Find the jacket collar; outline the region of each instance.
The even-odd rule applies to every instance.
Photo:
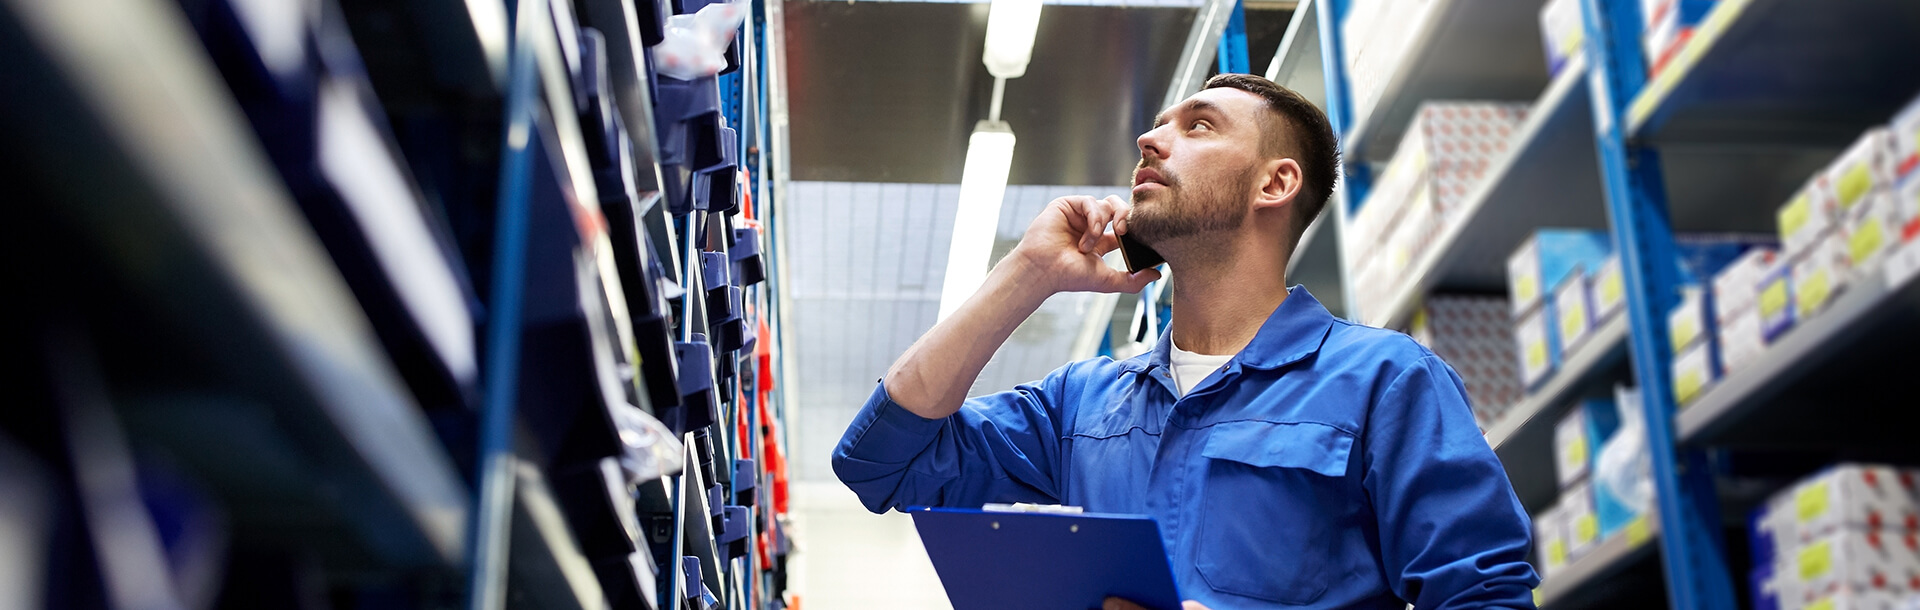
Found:
[[[1317,352],[1325,341],[1334,319],[1330,312],[1302,286],[1297,285],[1289,290],[1289,295],[1269,316],[1250,343],[1232,359],[1244,366],[1263,369],[1272,369],[1299,361]],[[1122,370],[1136,372],[1153,368],[1170,366],[1171,333],[1162,330],[1152,351],[1127,360],[1122,364]]]

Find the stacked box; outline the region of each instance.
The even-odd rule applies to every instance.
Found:
[[[1790,259],[1810,250],[1834,232],[1838,223],[1836,202],[1831,188],[1824,175],[1815,175],[1777,212],[1776,219],[1783,252]]]
[[[1873,464],[1839,464],[1778,492],[1753,514],[1749,531],[1754,562],[1756,590],[1766,597],[1755,598],[1782,608],[1831,607],[1871,600],[1874,608],[1888,608],[1890,601],[1920,593],[1920,495],[1916,495],[1913,470]]]
[[[1846,243],[1835,234],[1832,238],[1820,241],[1810,252],[1803,253],[1792,262],[1793,293],[1796,319],[1804,320],[1819,312],[1848,285],[1851,275]]]
[[[1624,272],[1619,254],[1609,255],[1592,280],[1594,315],[1594,323],[1596,327],[1624,310],[1626,298]]]
[[[1556,320],[1562,361],[1582,347],[1596,326],[1591,281],[1584,270],[1577,270],[1559,283],[1553,290],[1553,309]]]
[[[1358,0],[1352,4],[1342,25],[1343,52],[1356,111],[1364,115],[1377,103],[1387,81],[1407,53],[1414,29],[1425,16],[1431,0]]]
[[[1541,9],[1540,22],[1550,76],[1557,75],[1570,59],[1579,54],[1584,38],[1584,21],[1579,0],[1548,0]]]
[[[1426,300],[1420,312],[1415,315],[1410,334],[1449,364],[1465,383],[1477,421],[1482,428],[1490,428],[1511,406],[1523,397],[1517,361],[1505,299],[1470,296],[1435,295]]]
[[[1650,74],[1657,74],[1663,70],[1677,52],[1690,38],[1694,29],[1706,16],[1713,6],[1713,0],[1642,0],[1643,34],[1642,38],[1646,61]]]
[[[1766,248],[1770,237],[1732,234],[1707,235],[1683,235],[1676,239],[1679,275],[1684,283],[1679,303],[1669,312],[1668,323],[1670,346],[1675,357],[1672,368],[1676,401],[1683,407],[1722,377],[1724,370],[1719,342],[1718,298],[1709,290],[1713,280],[1725,269],[1743,260],[1747,253],[1757,247]]]
[[[1600,531],[1590,483],[1583,481],[1563,491],[1559,502],[1566,525],[1567,550],[1569,561],[1579,560],[1600,543]]]
[[[1900,176],[1910,176],[1920,169],[1920,96],[1906,106],[1890,123],[1889,130],[1893,139],[1893,156],[1896,174]]]
[[[1597,230],[1544,228],[1538,230],[1508,258],[1508,281],[1514,315],[1523,314],[1542,304],[1547,292],[1569,276],[1584,269],[1598,269],[1611,254],[1611,241],[1606,232]]]
[[[1436,237],[1448,227],[1465,198],[1483,182],[1489,166],[1508,153],[1511,136],[1525,116],[1525,106],[1485,102],[1427,102],[1417,111],[1408,131],[1365,202],[1355,214],[1346,244],[1355,299],[1362,307],[1360,318],[1371,317],[1365,307],[1387,306],[1393,290],[1402,285],[1411,268],[1426,255]]]
[[[1771,344],[1793,327],[1796,321],[1793,290],[1792,261],[1789,257],[1782,255],[1776,257],[1763,275],[1757,292],[1756,307],[1763,340]]]
[[[1759,301],[1761,289],[1767,274],[1774,266],[1779,258],[1779,250],[1769,247],[1755,247],[1712,277],[1714,320],[1718,331],[1715,338],[1724,370],[1730,371],[1737,370],[1754,361],[1765,351],[1766,343],[1762,329]]]
[[[1515,327],[1515,339],[1520,365],[1522,382],[1525,387],[1532,388],[1545,381],[1557,365],[1556,356],[1558,350],[1552,330],[1551,306],[1543,306],[1521,316]]]
[[[1601,399],[1590,399],[1574,407],[1556,425],[1554,433],[1554,450],[1556,475],[1560,486],[1564,489],[1587,479],[1598,456],[1598,450],[1619,428],[1621,418],[1614,402]]]
[[[1672,366],[1675,399],[1679,407],[1687,406],[1707,388],[1718,380],[1720,371],[1714,364],[1710,326],[1708,319],[1705,289],[1695,286],[1683,287],[1680,302],[1668,315],[1669,335],[1674,358]]]
[[[1542,578],[1549,578],[1569,564],[1568,544],[1566,526],[1560,506],[1554,505],[1533,516],[1534,538],[1534,546],[1540,555],[1536,561],[1536,568]]]
[[[1865,133],[1823,173],[1824,181],[1832,187],[1833,199],[1839,221],[1839,233],[1846,242],[1848,263],[1851,269],[1865,271],[1876,265],[1883,254],[1899,242],[1897,228],[1904,225],[1896,197],[1899,157],[1893,132],[1886,128],[1874,128]]]

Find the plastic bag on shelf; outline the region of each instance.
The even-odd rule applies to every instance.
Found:
[[[1609,533],[1640,516],[1651,515],[1654,505],[1651,457],[1647,443],[1645,417],[1640,392],[1635,387],[1615,386],[1615,399],[1619,414],[1620,426],[1612,436],[1602,444],[1594,469],[1595,495],[1599,510],[1602,531]]]
[[[691,15],[675,15],[667,19],[664,40],[654,48],[654,68],[662,75],[681,80],[689,80],[718,74],[727,67],[725,54],[735,35],[748,14],[749,6],[743,2],[718,2],[708,5]]]
[[[619,461],[630,485],[640,481],[680,473],[684,465],[684,447],[673,432],[658,420],[632,406],[615,407],[614,414],[624,449]]]

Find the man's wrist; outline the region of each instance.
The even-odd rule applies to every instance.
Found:
[[[984,283],[982,290],[992,290],[1000,293],[1010,302],[1029,309],[1036,309],[1047,299],[1058,291],[1054,285],[1058,278],[1050,277],[1036,265],[1026,258],[1017,249],[1008,254],[990,271],[988,281]]]

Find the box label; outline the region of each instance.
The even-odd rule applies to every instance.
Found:
[[[1629,548],[1636,548],[1645,543],[1651,538],[1651,530],[1650,521],[1647,515],[1641,515],[1634,518],[1625,528],[1626,541]]]
[[[1799,491],[1795,497],[1795,502],[1798,521],[1803,525],[1825,514],[1829,507],[1829,484],[1823,481],[1811,485]]]
[[[1624,289],[1624,281],[1622,275],[1618,273],[1613,273],[1605,276],[1599,287],[1599,303],[1608,304],[1616,303],[1622,300]],[[1602,309],[1607,308],[1603,304]]]
[[[1810,195],[1803,191],[1778,212],[1777,222],[1782,238],[1798,233],[1801,228],[1805,226],[1810,217],[1812,210]]]
[[[1675,388],[1676,400],[1683,405],[1690,403],[1700,392],[1705,383],[1704,372],[1697,370],[1687,370],[1680,374],[1675,382]]]
[[[1836,610],[1836,601],[1831,597],[1826,597],[1805,606],[1805,610]]]
[[[1677,354],[1699,336],[1700,331],[1698,321],[1689,316],[1673,328],[1671,338],[1673,351]]]
[[[1880,220],[1876,217],[1867,219],[1849,238],[1850,255],[1853,262],[1857,265],[1864,262],[1879,250],[1884,242],[1883,232]]]
[[[1825,303],[1830,294],[1832,288],[1828,269],[1822,268],[1817,270],[1799,286],[1799,313],[1804,318]]]
[[[1772,319],[1785,310],[1788,305],[1788,287],[1786,279],[1782,278],[1768,282],[1765,288],[1761,291],[1759,306],[1763,318]]]
[[[1559,566],[1566,563],[1567,554],[1564,541],[1557,538],[1549,542],[1547,551],[1548,556],[1547,561],[1550,566]]]
[[[1545,339],[1541,339],[1529,343],[1527,347],[1526,357],[1528,370],[1543,370],[1547,365],[1547,345]]]
[[[1587,329],[1587,319],[1585,308],[1580,306],[1564,308],[1561,318],[1561,334],[1563,338],[1563,343],[1569,343],[1575,338],[1581,335]]]
[[[1872,187],[1872,176],[1867,163],[1856,163],[1843,174],[1836,185],[1836,189],[1841,209],[1845,210],[1849,209],[1859,201]]]
[[[1575,532],[1576,544],[1584,545],[1591,542],[1598,536],[1597,518],[1591,514],[1585,514],[1578,518],[1575,525]]]
[[[1828,574],[1832,568],[1832,556],[1831,541],[1823,540],[1805,547],[1798,555],[1798,566],[1801,580],[1809,581]]]
[[[1583,438],[1577,438],[1566,445],[1565,449],[1564,462],[1571,467],[1588,462],[1588,452],[1586,440]]]
[[[1514,292],[1517,300],[1521,302],[1531,302],[1539,297],[1538,279],[1530,275],[1521,277],[1515,284]]]

